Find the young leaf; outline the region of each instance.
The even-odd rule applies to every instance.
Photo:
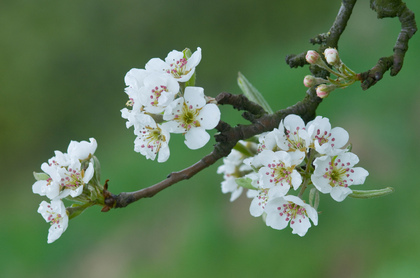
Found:
[[[264,110],[270,114],[273,114],[273,111],[265,99],[259,91],[246,79],[244,75],[242,75],[239,71],[237,81],[240,88],[245,96],[250,100],[258,104],[262,107],[264,108]]]
[[[257,188],[255,188],[252,184],[252,180],[249,178],[238,178],[236,179],[235,180],[235,181],[237,185],[248,189],[257,190]]]

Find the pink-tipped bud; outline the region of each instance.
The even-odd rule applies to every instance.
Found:
[[[336,65],[336,64],[340,63],[340,59],[338,53],[338,51],[334,48],[327,48],[326,50],[325,48],[324,55],[326,60],[328,64],[332,65]]]
[[[306,75],[303,81],[304,85],[304,86],[309,88],[315,85],[316,85],[316,81],[315,77],[311,75],[307,75],[307,77]]]
[[[315,64],[320,58],[320,56],[316,51],[310,50],[308,51],[307,52],[306,57],[306,61],[311,64]]]
[[[332,91],[335,89],[335,86],[333,85],[320,84],[316,89],[317,96],[320,98],[326,98],[330,93]]]

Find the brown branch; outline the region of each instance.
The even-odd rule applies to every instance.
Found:
[[[104,212],[108,211],[112,208],[121,208],[141,199],[151,197],[159,192],[180,181],[188,179],[204,169],[210,166],[223,157],[227,156],[239,140],[247,139],[267,131],[270,131],[279,126],[280,121],[289,114],[296,114],[300,116],[307,122],[311,120],[315,117],[315,112],[319,104],[322,100],[317,97],[314,89],[309,89],[304,99],[292,106],[272,114],[265,114],[257,119],[251,125],[239,125],[235,127],[231,127],[223,122],[219,123],[218,130],[221,132],[215,136],[217,142],[212,152],[193,165],[183,170],[169,174],[166,179],[152,186],[133,192],[124,192],[117,195],[111,194],[108,190],[104,190],[105,202]],[[242,110],[251,108],[252,111],[259,111],[256,106],[257,104],[251,102],[241,95],[234,95],[227,93],[221,93],[216,97],[220,102],[220,104],[233,102],[237,104],[236,108]]]
[[[412,36],[416,33],[417,29],[414,13],[407,8],[406,4],[399,0],[382,0],[380,1],[372,0],[370,5],[373,10],[377,12],[377,17],[381,19],[387,17],[398,17],[401,24],[401,29],[395,45],[393,49],[393,55],[389,57],[382,57],[374,67],[367,71],[359,74],[359,77],[362,82],[362,88],[365,90],[376,84],[383,76],[386,71],[391,70],[390,75],[393,76],[397,75],[400,71],[403,65],[404,57],[408,49],[408,43]]]
[[[353,10],[355,4],[357,0],[342,0],[341,6],[337,15],[330,29],[327,33],[323,33],[318,35],[309,41],[313,44],[319,44],[320,46],[318,50],[319,53],[323,53],[326,48],[330,47],[337,48],[338,46],[338,42],[347,25],[348,20],[349,20]],[[301,67],[308,64],[305,58],[306,54],[306,51],[297,55],[291,54],[286,56],[286,63],[292,68]],[[321,73],[318,77],[324,77],[325,73]]]

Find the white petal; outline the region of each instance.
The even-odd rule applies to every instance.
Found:
[[[261,202],[257,195],[252,201],[250,207],[250,214],[255,217],[257,217],[261,216],[264,211],[263,207],[261,206]]]
[[[215,128],[219,122],[221,113],[217,105],[213,104],[206,104],[201,110],[198,116],[198,120],[199,120],[201,126],[206,130]]]
[[[45,180],[39,180],[41,181],[37,181],[33,184],[32,189],[33,193],[38,194],[41,196],[45,196],[46,194],[47,185],[47,181]]]
[[[86,184],[91,180],[94,174],[94,167],[92,162],[90,162],[89,165],[84,174],[83,181]]]
[[[300,236],[304,236],[307,232],[311,225],[308,217],[303,218],[302,216],[298,215],[297,217],[290,222],[290,226],[293,230],[292,231],[293,234],[297,234]]]
[[[169,65],[162,60],[158,58],[152,58],[146,63],[145,68],[148,71],[162,72],[166,72],[167,69],[169,69]]]
[[[195,109],[202,108],[206,103],[204,96],[204,89],[200,87],[197,87],[189,86],[185,88],[184,95],[185,103],[189,106],[191,105],[193,109]]]
[[[366,178],[369,174],[368,171],[363,168],[359,167],[356,167],[351,169],[353,172],[350,173],[350,177],[349,178],[353,179],[352,185],[353,184],[358,185],[364,183]]]
[[[132,87],[136,89],[138,89],[143,86],[144,78],[150,73],[143,69],[132,68],[129,72],[128,71],[124,79],[126,85]]]
[[[179,114],[179,110],[180,112],[182,110],[182,106],[184,102],[184,98],[180,97],[181,98],[176,99],[169,104],[166,108],[164,113],[163,118],[165,121],[169,121],[174,119],[175,115]]]
[[[282,197],[278,198],[270,199],[271,200],[267,202],[266,208],[265,206],[265,211],[267,214],[266,221],[266,225],[278,230],[281,230],[288,226],[289,221],[286,220],[286,214],[281,214],[281,210],[282,206],[286,203]]]
[[[332,142],[328,142],[335,148],[340,148],[344,146],[348,141],[349,139],[349,135],[347,131],[340,127],[336,127],[331,130],[331,138],[335,138],[336,139]]]
[[[184,53],[180,51],[174,50],[170,51],[165,59],[166,64],[169,64],[174,62],[175,61],[182,59],[184,57]]]
[[[68,153],[71,158],[72,159],[79,160],[83,160],[88,158],[91,153],[93,155],[96,150],[97,146],[97,142],[94,138],[90,138],[90,143],[86,141],[76,142],[78,141],[71,141],[68,147],[67,153]]]
[[[344,200],[352,191],[350,188],[346,187],[338,186],[334,186],[336,187],[333,187],[330,194],[331,194],[331,196],[335,201],[340,202]]]
[[[159,149],[158,160],[156,160],[160,163],[165,162],[167,161],[170,155],[170,150],[168,144],[165,144],[165,146],[162,146],[160,150]]]
[[[243,187],[238,187],[237,189],[233,191],[231,195],[230,202],[232,202],[236,200],[241,194],[243,190]]]
[[[78,187],[70,190],[70,196],[73,197],[73,198],[78,196],[82,194],[83,190],[83,185],[82,185]]]
[[[278,184],[269,189],[268,194],[268,195],[270,199],[272,198],[281,197],[285,196],[288,192],[290,188],[290,185],[286,183],[282,184]]]
[[[206,132],[204,128],[200,127],[195,127],[197,128],[191,128],[185,135],[185,141],[184,141],[188,148],[193,149],[198,149],[204,146],[210,139],[210,135]]]
[[[292,185],[295,191],[296,190],[297,190],[302,183],[302,178],[300,174],[295,170],[294,169],[291,175],[292,181]]]
[[[201,52],[201,48],[199,47],[197,47],[197,49],[191,56],[187,61],[187,66],[186,64],[187,69],[189,69],[195,67],[200,63],[202,56]]]
[[[311,178],[311,180],[315,187],[322,193],[327,194],[331,192],[332,188],[330,184],[329,185],[329,180],[325,178],[322,176],[318,176],[312,175]]]

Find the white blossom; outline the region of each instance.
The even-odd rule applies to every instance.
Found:
[[[59,168],[55,165],[44,163],[41,165],[41,169],[49,176],[46,180],[39,180],[34,183],[32,187],[33,193],[38,194],[41,196],[46,196],[50,199],[53,199],[57,197],[60,193],[60,187],[59,182],[61,179],[61,177],[58,171]]]
[[[157,162],[166,162],[170,155],[169,144],[170,136],[169,132],[167,128],[167,123],[163,123],[162,125],[156,123],[151,116],[144,114],[139,114],[137,117],[138,121],[134,132],[137,137],[134,142],[135,144],[134,150],[142,154],[148,159],[154,160],[158,154]]]
[[[51,201],[51,203],[45,202],[47,201],[42,201],[38,209],[38,213],[40,213],[46,221],[46,222],[50,222],[51,226],[49,229],[48,238],[48,243],[51,243],[58,239],[67,228],[69,219],[64,205],[62,201],[57,199]]]
[[[336,127],[331,129],[331,125],[328,118],[317,116],[314,120],[309,122],[306,127],[306,131],[307,130],[311,138],[311,143],[310,147],[314,148],[318,153],[333,156],[343,152],[341,148],[345,146],[349,139],[349,135],[347,131],[340,127]]]
[[[155,114],[159,114],[174,100],[175,96],[179,91],[179,85],[177,81],[173,78],[165,74],[159,73],[153,73],[144,78],[144,86],[140,90],[140,101],[144,106],[144,110],[149,113]]]
[[[184,97],[181,97],[173,101],[166,109],[164,113],[163,119],[167,121],[171,133],[185,133],[185,144],[191,149],[197,149],[202,147],[209,141],[210,136],[205,130],[213,129],[218,123],[220,119],[220,111],[217,105],[211,103],[207,105],[204,96],[204,92],[203,88],[189,86],[185,88]]]
[[[185,58],[183,52],[174,50],[169,53],[168,54],[164,61],[158,58],[153,58],[146,64],[145,68],[149,71],[164,72],[172,76],[179,82],[185,82],[189,80],[195,71],[195,67],[200,63],[201,59],[201,48],[198,47],[196,51],[192,55],[189,59]]]
[[[260,184],[263,188],[270,188],[271,194],[277,196],[282,196],[286,195],[290,188],[298,189],[302,182],[302,176],[296,171],[295,167],[302,161],[305,154],[299,151],[289,153],[282,151],[273,152],[269,150],[265,150],[259,154],[258,153],[259,160],[262,161],[263,167],[260,168],[258,172]]]
[[[65,168],[61,168],[58,170],[61,177],[59,184],[60,186],[60,193],[58,197],[61,199],[66,197],[70,195],[72,197],[76,197],[82,194],[84,186],[87,185],[92,178],[94,174],[94,167],[92,162],[90,162],[86,170],[82,169],[81,163],[77,160]]]
[[[264,150],[270,150],[275,151],[282,150],[278,145],[277,143],[283,135],[283,132],[276,128],[273,131],[264,133],[260,135],[258,139],[259,141],[257,152],[261,152]]]
[[[281,230],[285,228],[290,222],[290,226],[293,230],[292,233],[300,236],[304,236],[311,225],[309,218],[315,226],[318,224],[318,215],[316,210],[309,205],[304,203],[299,197],[288,195],[288,196],[273,198],[268,201],[265,207],[266,219],[266,224],[271,227],[275,229]]]
[[[255,190],[257,191],[252,193],[256,194],[251,202],[250,209],[250,214],[255,217],[259,217],[260,216],[264,213],[265,207],[269,199],[268,188],[259,188],[259,190]]]
[[[238,185],[235,179],[245,176],[245,174],[252,171],[252,169],[249,165],[243,164],[244,160],[247,156],[240,152],[234,149],[233,148],[231,152],[227,157],[223,158],[223,165],[219,166],[217,170],[217,174],[223,174],[224,180],[221,184],[222,193],[231,193],[230,201],[232,202],[240,196],[243,191],[243,187]],[[255,143],[240,141],[238,142],[240,143],[248,148],[254,147]]]
[[[353,185],[363,184],[369,173],[364,169],[360,167],[352,167],[359,162],[357,155],[348,152],[334,156],[322,156],[315,159],[313,163],[315,166],[314,174],[311,176],[311,180],[314,185],[320,192],[328,194],[329,193],[333,199],[339,202],[343,201],[352,191],[349,187]]]
[[[277,143],[280,148],[287,151],[295,151],[297,150],[306,153],[310,143],[310,138],[308,133],[304,122],[301,117],[296,115],[292,114],[287,116],[280,122],[279,129],[282,132],[284,132],[281,137],[278,137]]]
[[[34,183],[32,187],[33,193],[43,196],[47,196],[50,200],[57,198],[64,198],[70,195],[72,197],[76,197],[82,194],[84,186],[91,180],[94,174],[94,167],[91,159],[86,168],[82,168],[82,161],[92,157],[97,147],[97,143],[94,138],[90,138],[90,142],[84,141],[79,142],[75,141],[71,141],[67,149],[68,153],[63,153],[59,151],[55,151],[55,156],[49,159],[47,163],[41,164],[41,168],[45,174],[49,177],[44,180],[39,180]]]

